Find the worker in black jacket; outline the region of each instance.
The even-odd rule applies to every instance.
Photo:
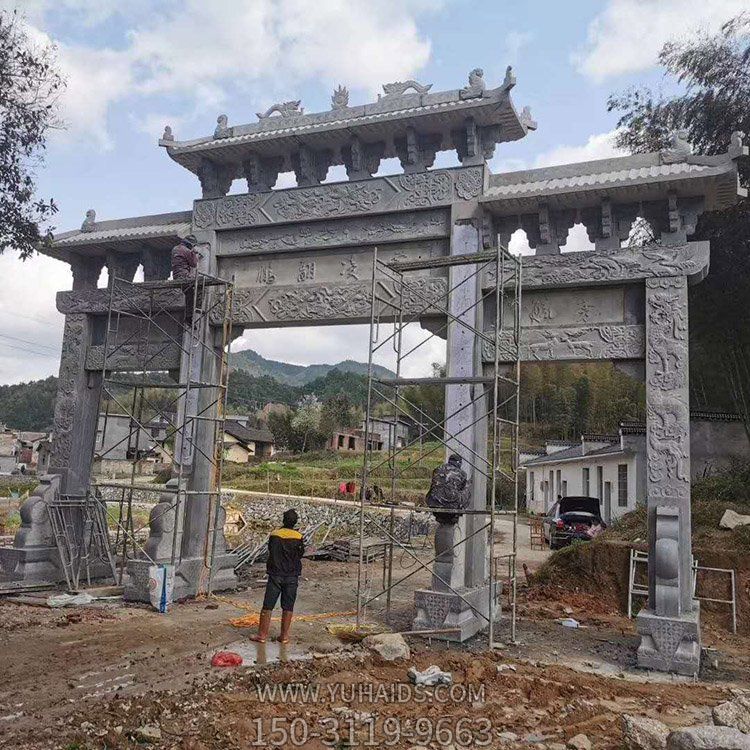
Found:
[[[267,574],[268,578],[260,618],[258,634],[250,637],[252,641],[265,644],[270,627],[272,611],[280,596],[282,612],[280,634],[278,640],[281,644],[288,643],[299,579],[302,569],[302,559],[305,550],[302,534],[294,528],[298,521],[298,514],[293,508],[284,512],[282,527],[270,533],[268,545]]]

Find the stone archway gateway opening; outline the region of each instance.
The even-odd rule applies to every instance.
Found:
[[[297,102],[276,105],[247,125],[229,125],[224,117],[212,135],[180,142],[168,128],[160,142],[171,159],[197,176],[203,192],[188,211],[103,221],[90,211],[81,229],[61,234],[41,251],[71,264],[74,289],[58,293],[57,306],[66,319],[55,420],[52,470],[22,509],[22,526],[11,549],[2,550],[3,574],[19,579],[62,578],[45,507],[57,493],[80,494],[88,487],[102,373],[94,350],[110,292],[95,288],[102,267],[129,282],[142,263],[145,284],[169,278],[169,250],[181,236],[193,233],[203,251],[203,272],[235,282],[232,320],[235,331],[294,325],[368,322],[372,293],[368,267],[375,245],[394,262],[455,256],[469,224],[479,252],[507,242],[515,231],[522,228],[535,255],[524,258],[521,358],[533,361],[584,361],[601,359],[644,364],[647,393],[647,495],[649,526],[649,603],[638,619],[640,665],[692,674],[698,670],[700,654],[699,613],[691,591],[687,288],[703,279],[709,267],[710,243],[691,240],[700,213],[732,204],[738,195],[737,160],[749,152],[736,133],[726,154],[698,157],[685,145],[660,152],[493,175],[486,164],[498,144],[519,139],[537,127],[527,108],[517,111],[510,98],[516,79],[509,67],[504,81],[492,88],[476,68],[463,88],[439,92],[414,81],[387,84],[377,102],[351,106],[347,91],[338,91],[328,112],[305,114]],[[647,219],[655,239],[639,247],[622,247],[637,216]],[[594,250],[561,253],[576,222],[583,223]],[[432,169],[437,152],[455,149],[461,166],[450,169]],[[399,158],[404,174],[374,178],[382,158]],[[190,503],[185,508],[184,528],[197,535],[190,549],[204,543]],[[320,185],[331,165],[344,165],[349,181]],[[425,289],[444,283],[447,273],[436,269],[414,282]],[[297,188],[272,191],[280,171],[295,171]],[[188,580],[199,573],[192,560],[184,559],[181,574]],[[234,180],[246,180],[247,192],[228,195]],[[180,361],[160,362],[160,369],[180,371]],[[197,459],[192,471],[206,472]]]

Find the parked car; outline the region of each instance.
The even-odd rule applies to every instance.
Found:
[[[601,516],[599,498],[580,496],[570,496],[559,499],[543,518],[543,531],[545,540],[552,550],[568,545],[575,540],[588,541],[607,527]]]

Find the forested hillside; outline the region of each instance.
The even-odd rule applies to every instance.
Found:
[[[304,366],[264,358],[252,349],[248,349],[231,353],[231,368],[244,371],[249,375],[256,377],[270,376],[281,383],[296,386],[302,386],[325,377],[330,372],[335,370],[341,373],[351,373],[366,376],[367,372],[367,364],[350,360],[345,360],[335,364],[315,364]],[[379,365],[374,365],[375,374],[379,376],[394,376],[392,372],[386,368]]]
[[[57,377],[51,376],[46,379],[11,385],[0,385],[0,421],[13,429],[36,431],[46,430],[52,425],[53,419],[54,402],[57,389]]]

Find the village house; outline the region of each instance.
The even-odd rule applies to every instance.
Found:
[[[261,429],[249,426],[247,417],[225,419],[224,426],[224,460],[238,463],[246,463],[255,458],[269,458],[275,454],[275,443],[273,434],[268,429]]]
[[[646,457],[645,424],[623,421],[617,435],[584,435],[577,441],[548,440],[542,453],[521,453],[521,468],[526,470],[526,502],[528,511],[537,514],[547,513],[559,497],[586,496],[599,498],[603,520],[608,523],[646,502]],[[738,415],[721,412],[693,411],[690,417],[690,437],[691,471],[693,478],[725,469],[735,461],[750,461],[750,443],[742,421]]]

